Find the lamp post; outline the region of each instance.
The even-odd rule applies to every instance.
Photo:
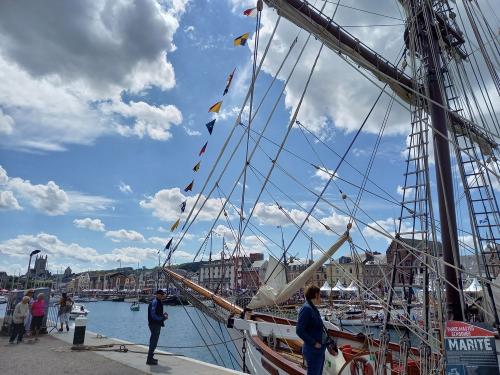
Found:
[[[25,289],[28,289],[28,285],[30,272],[31,262],[32,256],[37,254],[41,252],[41,250],[34,250],[30,253],[28,269],[26,279]]]

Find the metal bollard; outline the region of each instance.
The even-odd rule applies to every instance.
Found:
[[[83,345],[84,343],[86,327],[87,322],[87,318],[83,317],[79,317],[75,319],[75,326],[73,342],[74,345]]]

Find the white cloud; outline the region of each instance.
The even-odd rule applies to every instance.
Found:
[[[124,136],[136,136],[140,138],[147,136],[155,140],[164,141],[170,139],[172,135],[170,130],[173,125],[179,125],[182,121],[182,115],[179,109],[172,105],[167,105],[153,106],[143,102],[131,102],[127,104],[120,101],[115,102],[103,103],[99,108],[106,114],[117,114],[125,118],[130,118],[135,120],[132,126],[124,125],[117,125],[117,129],[118,133]]]
[[[83,218],[85,219],[76,219],[72,222],[76,227],[81,228],[88,229],[94,231],[105,231],[105,226],[100,219]]]
[[[66,243],[59,239],[57,236],[45,233],[39,233],[36,235],[20,235],[12,239],[7,240],[0,243],[0,259],[17,258],[25,258],[27,253],[27,249],[41,249],[44,254],[48,254],[51,264],[55,262],[62,264],[71,264],[71,268],[75,271],[88,269],[91,264],[93,269],[98,269],[116,267],[117,262],[120,261],[124,264],[132,264],[136,265],[139,262],[143,263],[148,260],[152,260],[156,259],[157,253],[157,249],[132,247],[115,248],[111,252],[105,253],[100,253],[96,249],[79,245],[75,243]]]
[[[184,128],[184,129],[187,135],[190,136],[200,136],[203,134],[199,131],[190,129],[191,128],[185,127]]]
[[[374,102],[379,90],[331,50],[324,48],[302,105],[299,115],[301,123],[316,134],[326,138],[330,136],[333,127],[346,131],[357,130]],[[380,54],[392,61],[399,57],[400,49],[403,44],[404,25],[396,27],[362,28],[349,29],[349,31]],[[285,91],[285,106],[292,113],[299,101],[302,90],[321,42],[312,37]],[[283,18],[276,32],[274,40],[263,67],[264,71],[271,75],[275,74],[298,32],[299,28]],[[356,12],[348,8],[341,8],[334,20],[340,24],[355,25],[379,23],[380,18],[366,13]],[[401,134],[406,133],[409,113],[395,103],[385,134]],[[266,8],[262,13],[262,28],[260,32],[259,47],[264,48],[271,35],[277,16],[275,9]],[[400,18],[397,8],[389,3],[370,2],[355,0],[348,5]],[[367,122],[364,130],[371,133],[378,133],[389,98],[385,95]],[[295,61],[307,37],[307,33],[303,32],[298,36],[298,43],[289,57],[290,61]],[[290,72],[291,63],[279,73],[279,79],[284,80]],[[336,5],[330,2],[324,10],[325,14],[332,14]],[[242,4],[238,3],[234,10],[241,13]],[[248,44],[251,50],[254,46],[254,35]]]
[[[120,182],[119,186],[118,187],[121,192],[126,193],[132,193],[133,191],[130,185],[123,183],[125,182]]]
[[[99,196],[94,196],[75,191],[66,191],[62,189],[53,181],[49,181],[45,184],[34,184],[30,181],[17,177],[9,177],[4,169],[0,166],[0,189],[9,189],[9,191],[15,192],[17,196],[39,211],[51,216],[62,215],[70,211],[86,212],[100,210],[104,210],[110,207],[114,200]],[[2,184],[5,188],[1,188]]]
[[[407,188],[405,189],[403,186],[399,185],[397,187],[397,194],[401,196],[402,197],[406,190],[406,193],[405,197],[408,198],[413,194],[414,190],[414,188]]]
[[[324,181],[326,181],[330,180],[331,176],[332,176],[334,171],[330,169],[326,169],[320,168],[321,169],[316,169],[314,176],[319,178]],[[334,181],[338,176],[338,172],[333,179]]]
[[[169,240],[168,238],[163,238],[155,236],[147,238],[149,239],[147,240],[152,243],[152,244],[165,246]]]
[[[67,193],[58,186],[54,181],[50,181],[46,184],[32,184],[29,180],[25,180],[16,177],[8,179],[8,187],[15,191],[35,208],[44,213],[51,216],[65,214],[69,209],[69,199]]]
[[[0,210],[4,209],[7,210],[22,210],[22,208],[13,194],[12,191],[0,191]]]
[[[260,223],[264,225],[281,226],[285,226],[294,225],[293,222],[300,225],[305,219],[307,215],[305,211],[294,209],[284,209],[280,210],[277,205],[270,205],[260,202],[255,206],[254,217],[258,219]],[[327,225],[331,230],[337,233],[341,233],[345,231],[349,220],[349,218],[333,211],[327,216],[318,217],[321,223],[311,216],[303,227],[307,230],[313,233],[321,233],[329,235],[334,235],[331,231],[327,230],[323,224]]]
[[[140,200],[140,206],[145,209],[152,210],[154,216],[164,221],[174,221],[178,219],[180,214],[180,206],[183,201],[187,200],[186,213],[190,211],[196,200],[197,195],[188,197],[183,194],[179,188],[171,188],[169,189],[163,189],[159,191],[152,197],[148,197],[144,200]],[[203,209],[198,216],[197,221],[209,221],[215,219],[222,207],[221,200],[214,198],[209,198]],[[202,196],[198,205],[206,199]]]
[[[135,106],[120,102],[121,95],[127,92],[141,95],[153,86],[165,91],[175,86],[175,76],[173,67],[167,58],[169,53],[175,50],[173,39],[187,2],[182,0],[166,1],[145,0],[137,2],[123,0],[98,2],[90,0],[75,1],[62,7],[58,1],[50,0],[43,3],[31,2],[29,7],[16,2],[2,3],[0,10],[0,105],[9,117],[0,116],[0,132],[9,136],[0,138],[0,144],[10,148],[47,151],[64,151],[68,144],[91,144],[100,136],[114,134],[148,136],[158,140],[166,140],[170,137],[168,129],[179,122],[180,112],[173,106],[161,105],[157,107],[147,104],[147,109],[125,108]],[[161,126],[149,120],[153,113],[162,113],[166,116],[169,111],[170,121]],[[102,112],[100,103],[117,103],[118,111]],[[135,121],[131,128],[120,124],[123,118]]]
[[[12,133],[13,129],[14,121],[11,117],[6,114],[3,113],[2,108],[0,108],[0,134],[3,134],[8,135]]]
[[[0,164],[0,185],[5,185],[8,181],[8,176],[6,171]]]
[[[368,238],[384,240],[386,243],[390,243],[393,240],[387,236],[390,236],[394,237],[396,231],[399,227],[399,222],[390,216],[389,218],[375,221],[368,224],[371,227],[365,226],[362,231],[363,235]],[[400,232],[403,233],[408,232],[412,232],[412,226],[404,221],[403,221]],[[418,239],[422,237],[422,235],[417,233],[414,238]],[[404,235],[401,237],[407,238],[410,236]],[[382,233],[377,232],[378,231],[383,232]],[[385,233],[386,235],[382,234]]]
[[[121,230],[107,231],[105,235],[105,236],[111,239],[113,242],[130,241],[144,242],[145,240],[144,236],[140,233],[136,231],[132,230],[131,230],[119,229]]]

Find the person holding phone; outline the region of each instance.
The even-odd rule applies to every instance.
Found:
[[[147,359],[146,364],[151,365],[158,365],[158,360],[154,358],[154,352],[157,346],[158,341],[160,334],[161,328],[164,327],[164,321],[168,319],[168,314],[163,311],[163,302],[162,302],[165,297],[165,293],[162,289],[158,289],[155,294],[155,298],[151,302],[148,307],[148,324],[151,334],[150,338],[148,355]]]
[[[327,338],[322,319],[317,307],[321,302],[320,288],[314,285],[311,285],[306,288],[305,295],[306,301],[300,309],[296,329],[296,333],[304,342],[302,349],[303,356],[306,362],[307,368],[307,375],[322,375],[325,358],[325,351]]]

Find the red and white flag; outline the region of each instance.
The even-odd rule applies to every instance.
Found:
[[[256,6],[255,8],[251,8],[247,9],[243,12],[243,15],[250,17],[256,17],[258,12]]]

